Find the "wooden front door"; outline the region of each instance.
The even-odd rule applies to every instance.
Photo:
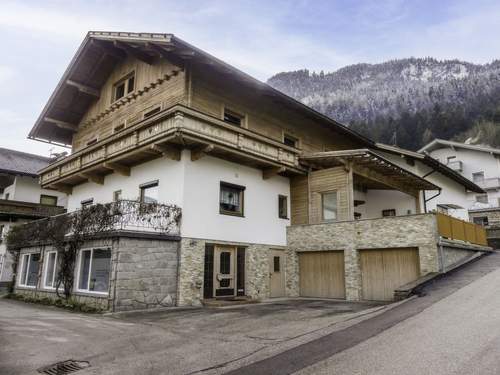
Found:
[[[270,297],[285,297],[285,255],[283,250],[270,250],[269,258],[270,286]]]
[[[236,248],[228,246],[216,246],[214,250],[214,297],[231,296],[236,296]]]
[[[333,298],[345,298],[345,283],[344,260],[344,251],[316,251],[314,252],[305,252],[299,253],[299,273],[300,295],[304,297]]]
[[[386,249],[364,250],[360,251],[363,300],[390,301],[394,299],[394,290],[403,285],[417,279],[420,273],[418,249],[414,248],[401,248],[397,249]]]

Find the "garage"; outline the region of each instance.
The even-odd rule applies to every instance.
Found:
[[[317,252],[305,252],[299,253],[299,265],[300,295],[303,297],[331,298],[345,298],[344,251],[319,251]]]
[[[365,250],[360,251],[363,299],[377,301],[391,301],[394,297],[394,290],[403,285],[417,279],[420,273],[418,248],[396,248],[394,249],[387,249]]]

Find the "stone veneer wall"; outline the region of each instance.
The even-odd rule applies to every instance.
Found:
[[[206,244],[233,245],[239,247],[245,247],[245,295],[255,299],[263,299],[269,297],[269,249],[278,249],[281,247],[268,245],[230,242],[188,238],[182,238],[180,248],[179,280],[178,283],[178,306],[191,305],[200,305],[203,298],[204,258]]]
[[[74,292],[74,298],[80,302],[89,304],[104,310],[121,311],[168,306],[174,306],[176,302],[179,241],[175,240],[143,237],[117,236],[112,238],[106,238],[87,241],[81,249],[89,248],[106,247],[111,248],[111,266],[109,296],[103,296],[87,293]],[[41,263],[39,269],[38,284],[37,288],[18,287],[16,279],[15,293],[41,297],[57,298],[55,291],[44,289],[42,286],[44,254],[53,249],[50,245],[20,249],[21,254],[38,252],[42,253]]]
[[[287,250],[286,288],[288,296],[299,296],[299,285],[298,252],[313,251],[344,250],[346,296],[347,300],[360,300],[362,288],[361,272],[359,250],[372,249],[415,247],[419,248],[420,268],[421,276],[431,272],[439,272],[439,263],[437,249],[438,238],[436,217],[432,214],[420,214],[407,216],[351,221],[306,225],[300,225],[288,227],[287,234],[288,249]]]

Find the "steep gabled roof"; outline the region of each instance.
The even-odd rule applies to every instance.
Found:
[[[460,148],[473,150],[483,152],[496,154],[500,155],[500,149],[494,148],[488,146],[478,145],[473,145],[457,142],[440,139],[435,139],[423,147],[418,151],[424,153],[428,153],[441,148]]]
[[[387,152],[395,154],[404,155],[411,158],[416,159],[420,161],[428,166],[462,185],[469,190],[473,192],[480,193],[485,193],[485,191],[477,185],[459,173],[450,168],[444,164],[426,154],[419,152],[415,152],[411,151],[395,146],[388,145],[380,143],[376,143],[376,149]]]
[[[51,158],[3,148],[0,148],[0,173],[23,175],[38,177],[38,171],[50,164]]]
[[[239,83],[260,92],[274,100],[295,110],[342,134],[366,147],[372,147],[374,142],[343,125],[228,64],[170,34],[90,31],[86,36],[29,134],[29,138],[67,145],[71,143],[72,133],[104,84],[116,65],[128,53],[146,62],[157,57],[163,57],[182,64],[187,60],[192,64],[201,64],[208,69],[227,75]]]

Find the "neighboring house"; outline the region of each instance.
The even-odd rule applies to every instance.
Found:
[[[118,202],[112,213],[133,218],[108,235],[89,240],[80,251],[76,265],[74,293],[79,299],[115,311],[167,305],[194,305],[211,298],[244,296],[257,299],[284,296],[300,296],[379,300],[391,300],[395,288],[431,272],[440,272],[487,249],[482,227],[425,211],[431,205],[430,194],[441,189],[482,191],[479,187],[438,163],[433,164],[434,175],[430,179],[425,168],[412,170],[413,164],[432,164],[421,156],[383,147],[170,34],[89,32],[30,133],[30,138],[72,146],[72,153],[41,170],[41,186],[69,193],[68,210],[74,211],[96,203]],[[42,249],[36,246],[22,248],[16,292],[53,296],[53,286],[45,283],[56,267],[57,255],[49,244]],[[181,225],[165,228],[157,219],[168,216],[169,205],[179,206],[182,211]],[[464,229],[463,233],[447,231],[452,223]],[[403,196],[406,200],[403,209],[393,204]],[[150,215],[151,210],[165,215]]]
[[[488,229],[488,237],[492,240],[494,240],[495,246],[500,246],[500,149],[493,148],[486,146],[474,145],[438,139],[436,139],[419,150],[449,166],[482,188],[484,192],[480,193],[469,191],[465,208],[467,208],[470,219],[477,224],[485,225]]]
[[[10,226],[21,224],[29,221],[59,214],[64,212],[67,201],[66,194],[56,191],[41,188],[38,179],[38,171],[48,166],[51,161],[50,158],[7,149],[0,147],[0,286],[10,282],[12,278],[11,259],[6,249],[4,238]]]

